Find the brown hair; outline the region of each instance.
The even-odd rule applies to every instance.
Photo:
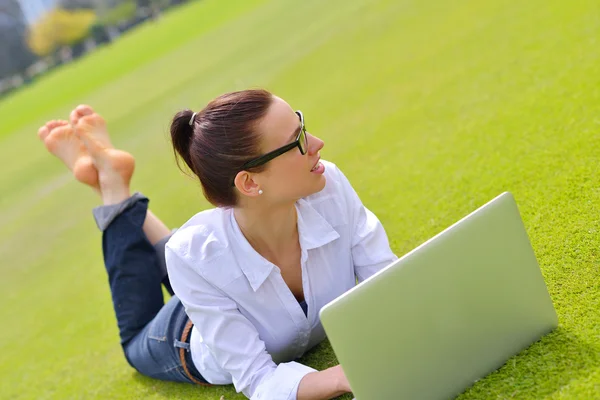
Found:
[[[194,112],[188,109],[178,112],[173,118],[170,129],[172,142],[178,165],[181,168],[177,154],[199,179],[205,196],[213,205],[222,207],[235,206],[237,202],[236,192],[232,182],[244,163],[260,155],[259,138],[255,127],[265,115],[273,100],[273,95],[265,90],[246,90],[224,94],[213,100],[194,116]],[[260,172],[265,166],[251,169],[255,172]]]

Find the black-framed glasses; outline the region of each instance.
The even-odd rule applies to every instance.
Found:
[[[243,170],[263,165],[275,158],[297,147],[300,151],[302,155],[306,154],[308,147],[308,141],[303,113],[299,110],[295,112],[298,116],[300,120],[300,130],[294,141],[290,143],[247,162],[243,165],[240,170]]]

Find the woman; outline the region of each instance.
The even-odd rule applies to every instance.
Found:
[[[103,231],[103,251],[125,355],[131,365],[145,375],[160,379],[207,384],[231,384],[250,399],[328,399],[351,391],[340,365],[320,372],[293,361],[326,337],[317,315],[320,307],[395,260],[381,223],[364,207],[344,175],[332,164],[319,159],[324,142],[306,132],[303,113],[293,111],[286,102],[264,90],[250,90],[221,95],[197,113],[187,110],[177,113],[170,128],[175,151],[200,181],[206,197],[216,208],[195,215],[169,238],[169,229],[147,210],[148,200],[138,193],[130,197],[129,184],[134,165],[131,156],[112,148],[100,117],[87,106],[80,106],[70,115],[76,138],[67,122],[51,122],[39,131],[48,148],[71,168],[77,178],[97,189],[106,205],[93,210],[97,223]],[[53,151],[50,139],[60,132],[72,141],[71,150]],[[160,281],[176,293],[163,307]],[[168,279],[161,251],[165,251]]]

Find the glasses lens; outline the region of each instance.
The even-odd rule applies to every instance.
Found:
[[[296,113],[298,116],[300,120],[301,124],[301,131],[299,136],[298,139],[300,150],[303,155],[306,154],[308,146],[308,141],[305,124],[304,117],[302,112],[298,110]]]
[[[300,133],[300,135],[298,139],[299,141],[300,149],[302,154],[306,154],[308,145],[307,140],[306,130],[304,129],[302,129]]]

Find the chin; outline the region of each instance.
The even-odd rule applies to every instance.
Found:
[[[321,191],[325,188],[326,184],[326,179],[325,175],[320,175],[319,177],[311,188],[312,189],[310,193],[303,197],[305,197],[317,193]]]
[[[295,196],[292,196],[296,199],[304,198],[312,195],[317,193],[321,191],[325,188],[326,184],[326,179],[324,175],[320,175],[317,179],[312,180],[309,185],[304,185],[301,189],[297,187],[301,191],[297,191]]]

